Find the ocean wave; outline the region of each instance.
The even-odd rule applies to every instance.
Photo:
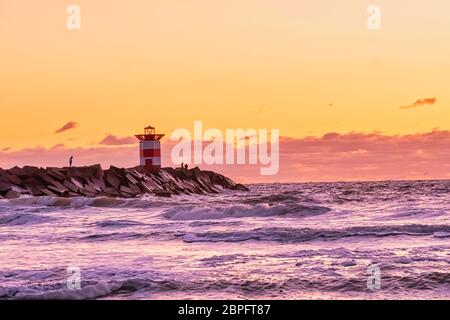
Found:
[[[189,223],[189,227],[197,227],[202,228],[200,227],[217,226],[225,227],[226,226],[231,227],[235,227],[243,224],[245,222],[237,221],[226,221],[228,222],[222,221],[221,221],[201,220],[196,220]]]
[[[285,298],[298,296],[302,293],[316,291],[322,294],[326,292],[333,293],[365,293],[376,294],[367,288],[367,260],[355,257],[330,266],[305,263],[294,263],[288,268],[294,272],[281,277],[273,276],[256,279],[251,277],[226,277],[214,274],[206,277],[174,272],[161,272],[154,270],[110,269],[106,267],[84,270],[80,289],[67,289],[65,269],[0,271],[0,278],[3,282],[0,286],[0,299],[53,300],[79,300],[133,296],[137,291],[141,293],[137,296],[157,298],[175,293],[195,297],[207,297],[215,292],[225,292],[237,297],[266,296]],[[390,257],[379,265],[382,271],[382,295],[409,293],[413,290],[419,291],[444,289],[446,293],[450,282],[450,272],[432,270],[416,271],[408,265],[393,269],[389,266],[390,262],[405,264],[404,262],[394,262]],[[241,254],[229,254],[199,259],[205,268],[229,268],[229,264],[246,263],[259,257]],[[326,250],[321,253],[331,253]],[[350,267],[352,272],[347,272]]]
[[[307,277],[300,274],[298,276],[281,279],[200,279],[184,280],[170,279],[158,281],[146,278],[133,278],[121,281],[100,281],[96,283],[85,285],[78,289],[71,290],[60,285],[59,289],[6,288],[0,289],[0,297],[5,299],[46,300],[82,300],[112,297],[116,295],[125,295],[136,292],[151,293],[153,297],[170,292],[184,293],[193,295],[208,296],[208,293],[220,291],[248,297],[254,295],[259,296],[284,297],[293,295],[298,297],[298,292],[313,292],[348,293],[365,293],[374,295],[374,292],[367,288],[367,275],[365,268],[351,276],[327,268],[317,269],[315,275]],[[442,272],[400,274],[383,274],[382,281],[382,293],[392,295],[407,293],[413,290],[422,292],[429,290],[446,289],[450,280],[450,273]]]
[[[150,292],[177,291],[183,288],[184,284],[176,280],[158,280],[143,278],[131,278],[126,280],[101,281],[95,282],[91,281],[87,284],[83,284],[80,289],[68,289],[64,283],[60,283],[51,285],[24,287],[0,287],[0,298],[5,299],[30,300],[86,300],[110,297],[118,293],[122,294],[135,292],[144,289]]]
[[[171,208],[164,211],[162,215],[166,218],[174,220],[211,220],[227,218],[260,217],[281,216],[290,215],[299,217],[303,217],[323,214],[328,212],[332,209],[320,206],[294,205],[279,204],[273,205],[266,204],[250,205],[239,204],[222,207],[181,206]]]
[[[311,241],[316,239],[331,240],[335,240],[347,237],[382,237],[406,235],[409,236],[441,236],[450,232],[450,226],[446,225],[400,225],[396,226],[377,226],[355,227],[337,230],[321,229],[312,229],[306,228],[302,229],[296,228],[257,228],[252,230],[246,231],[218,232],[188,233],[182,237],[183,241],[188,243],[199,242],[239,242],[251,240],[262,241],[269,241],[287,243],[294,243]]]
[[[446,238],[450,237],[450,232],[436,232],[432,235],[436,238]]]
[[[71,198],[56,197],[46,196],[40,197],[23,197],[15,199],[9,200],[9,205],[14,206],[19,206],[28,207],[32,206],[53,207],[82,207],[91,205],[94,199],[92,198],[77,197]]]
[[[134,232],[116,232],[112,233],[97,233],[86,236],[79,238],[77,238],[77,240],[86,241],[108,241],[127,240],[131,240],[149,237],[152,234],[146,234]]]
[[[114,283],[98,282],[98,283],[85,286],[79,289],[74,289],[62,288],[54,290],[43,291],[33,290],[28,289],[21,292],[20,291],[14,295],[14,299],[33,300],[82,300],[99,298],[110,295],[121,288],[120,284]]]
[[[0,226],[8,226],[27,225],[43,223],[55,220],[54,218],[49,217],[35,214],[27,213],[7,213],[5,214],[0,214]]]
[[[400,209],[399,208],[399,212],[397,212],[387,217],[388,218],[396,219],[397,218],[401,218],[418,217],[416,218],[425,217],[435,217],[442,216],[447,214],[447,211],[445,210],[433,208],[415,208],[405,207]]]
[[[145,225],[144,223],[136,221],[124,220],[105,220],[97,222],[94,224],[98,227],[105,228],[111,227],[109,228],[119,227],[117,228],[126,227],[140,226]]]
[[[161,240],[172,240],[184,235],[184,232],[178,233],[177,231],[165,230],[157,230],[153,229],[150,231],[146,230],[141,232],[135,232],[131,231],[125,232],[98,232],[87,235],[79,236],[68,236],[61,238],[65,241],[70,241],[68,242],[77,241],[97,242],[100,241],[119,241],[149,239],[149,238]]]
[[[167,202],[159,201],[149,197],[144,196],[144,197],[133,199],[127,199],[103,197],[92,198],[80,197],[67,198],[61,197],[41,196],[43,197],[24,197],[10,200],[3,205],[16,206],[32,206],[72,208],[90,207],[109,208],[152,208],[167,204]]]
[[[243,200],[243,203],[248,204],[269,203],[271,204],[276,203],[282,203],[297,202],[300,200],[299,199],[296,192],[285,192],[287,193],[276,194],[255,196],[247,198]]]
[[[110,227],[101,227],[93,232],[89,232],[89,234],[83,233],[82,235],[76,234],[66,234],[53,239],[58,241],[69,242],[102,242],[115,241],[123,243],[130,240],[137,240],[154,239],[164,241],[174,240],[185,235],[187,233],[183,231],[166,230],[168,229],[147,228],[151,225],[143,224],[141,225],[146,227],[139,231],[132,229],[137,225],[123,225],[119,224],[111,224]],[[111,232],[103,231],[99,230],[107,230]]]

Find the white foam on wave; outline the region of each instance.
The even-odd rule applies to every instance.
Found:
[[[0,202],[4,206],[30,206],[51,207],[74,208],[93,207],[116,208],[151,208],[159,206],[166,203],[161,201],[157,201],[153,198],[149,197],[142,197],[131,199],[120,198],[102,197],[91,198],[83,197],[60,197],[42,196],[40,197],[24,197]]]
[[[309,206],[298,204],[277,204],[273,205],[265,203],[263,204],[252,205],[246,204],[240,204],[218,207],[213,207],[193,205],[187,206],[178,206],[165,210],[162,215],[166,218],[174,220],[211,220],[229,218],[258,217],[264,217],[290,215],[297,217],[305,217],[327,213],[331,209],[321,206]]]
[[[25,291],[15,296],[16,299],[37,300],[79,300],[92,299],[107,296],[120,289],[121,285],[119,284],[110,284],[103,282],[99,282],[93,285],[88,285],[80,289],[66,289],[68,288],[54,290],[43,292]]]
[[[71,198],[55,197],[47,196],[43,196],[41,197],[24,197],[16,199],[9,200],[9,206],[34,206],[57,207],[81,207],[88,206],[92,205],[96,198],[75,197]]]
[[[209,240],[210,239],[204,238],[199,237],[194,234],[190,233],[186,234],[182,237],[182,239],[183,241],[187,243],[200,242],[208,242]]]
[[[292,211],[291,208],[283,204],[272,205],[264,204],[259,204],[255,206],[245,205],[237,204],[239,205],[233,205],[226,207],[215,208],[209,207],[187,206],[170,208],[163,213],[163,217],[175,220],[208,220],[228,218],[247,217],[266,217],[286,214]]]
[[[353,227],[336,230],[328,229],[293,228],[267,227],[257,228],[250,230],[241,230],[221,232],[216,231],[200,232],[193,234],[188,233],[182,238],[184,242],[190,243],[195,242],[239,242],[251,240],[264,241],[271,241],[287,243],[293,243],[310,241],[320,239],[330,241],[335,241],[343,238],[354,237],[380,237],[403,236],[433,236],[436,238],[443,238],[450,237],[449,226],[445,225],[392,225],[390,226],[377,226]]]

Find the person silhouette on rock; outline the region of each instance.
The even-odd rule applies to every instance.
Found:
[[[72,155],[69,159],[69,166],[72,167],[73,161],[73,157]]]

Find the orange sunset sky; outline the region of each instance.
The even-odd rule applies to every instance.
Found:
[[[176,128],[193,129],[193,120],[202,120],[205,128],[279,128],[282,137],[280,143],[280,172],[275,176],[258,176],[259,168],[244,166],[219,166],[212,168],[243,182],[283,181],[313,181],[450,178],[450,2],[446,0],[370,0],[230,0],[226,1],[206,0],[71,0],[0,0],[0,167],[7,168],[15,165],[66,166],[68,156],[75,155],[76,165],[93,164],[131,166],[138,164],[137,140],[130,138],[148,124],[169,135]],[[367,30],[367,7],[372,4],[380,6],[382,14],[382,30]],[[81,7],[81,30],[68,30],[66,9],[71,3]],[[170,165],[170,142],[167,136],[163,141],[163,165]]]

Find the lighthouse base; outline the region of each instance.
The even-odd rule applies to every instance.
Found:
[[[161,169],[161,165],[155,165],[147,164],[143,167],[145,167],[147,171],[156,171]]]
[[[155,171],[161,169],[160,159],[151,158],[144,159],[146,158],[141,158],[141,166],[143,166],[149,171]]]

